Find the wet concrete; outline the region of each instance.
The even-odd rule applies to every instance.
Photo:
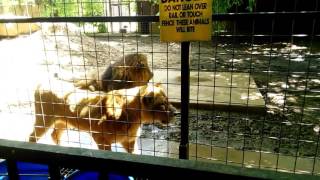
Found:
[[[301,157],[286,156],[284,155],[267,152],[251,151],[247,151],[238,150],[231,148],[221,147],[217,147],[209,145],[199,144],[195,144],[191,143],[189,146],[189,159],[194,160],[204,161],[245,167],[250,168],[259,168],[290,172],[301,173],[306,173],[310,174],[312,172],[315,174],[320,174],[320,159]],[[139,139],[138,144],[139,150],[134,151],[137,154],[141,154],[146,155],[167,157],[174,158],[178,158],[179,148],[179,144],[178,142],[162,140],[149,139],[143,138],[145,139]]]
[[[253,78],[247,73],[223,72],[202,72],[190,71],[190,105],[196,105],[207,109],[213,106],[219,106],[223,108],[235,108],[259,109],[263,110],[265,103],[263,97],[259,91],[255,83]],[[181,97],[181,80],[180,82],[181,76],[180,71],[166,70],[163,71],[159,70],[154,70],[154,78],[149,81],[157,82],[161,82],[166,89],[169,99],[174,103],[180,103]]]

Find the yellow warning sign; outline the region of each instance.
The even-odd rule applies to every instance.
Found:
[[[160,37],[161,41],[166,42],[171,42],[194,41],[206,41],[211,40],[212,16],[212,9],[211,0],[160,0]]]

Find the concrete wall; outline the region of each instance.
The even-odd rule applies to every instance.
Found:
[[[18,18],[35,17],[39,17],[40,15],[40,10],[39,6],[33,5],[29,5],[25,6],[21,5],[13,5],[11,6],[0,6],[0,18],[8,19],[13,18]],[[0,23],[0,36],[7,37],[13,37],[17,36],[21,34],[28,34],[36,31],[40,29],[40,28],[41,27],[34,23]]]
[[[12,5],[8,6],[0,6],[0,15],[8,14],[12,14],[20,16],[27,16],[34,17],[38,17],[40,16],[41,8],[39,6],[35,5],[26,5],[28,6],[22,5]]]

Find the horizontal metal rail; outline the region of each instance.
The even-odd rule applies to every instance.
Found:
[[[159,16],[119,16],[115,17],[105,16],[101,16],[97,17],[42,17],[24,18],[0,19],[0,23],[17,23],[38,22],[159,22]],[[216,14],[212,15],[212,19],[215,21],[238,20],[249,19],[271,19],[278,18],[285,19],[308,18],[320,18],[320,11],[302,11],[300,12],[265,12],[243,13],[232,13]]]
[[[18,161],[46,164],[54,167],[58,166],[66,168],[95,171],[106,173],[110,172],[114,173],[118,173],[122,175],[126,175],[156,179],[162,178],[165,179],[176,179],[211,178],[219,179],[220,178],[233,177],[251,179],[306,179],[311,180],[320,178],[317,176],[294,174],[260,169],[248,168],[197,161],[148,156],[97,150],[93,150],[80,148],[63,147],[59,146],[21,142],[0,139],[0,158],[7,159],[13,158]]]

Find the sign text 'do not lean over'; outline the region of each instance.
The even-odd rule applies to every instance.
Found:
[[[211,19],[212,15],[212,9],[211,0],[160,0],[160,38],[162,42],[171,42],[194,41],[207,41],[211,39],[211,35],[212,21]]]

